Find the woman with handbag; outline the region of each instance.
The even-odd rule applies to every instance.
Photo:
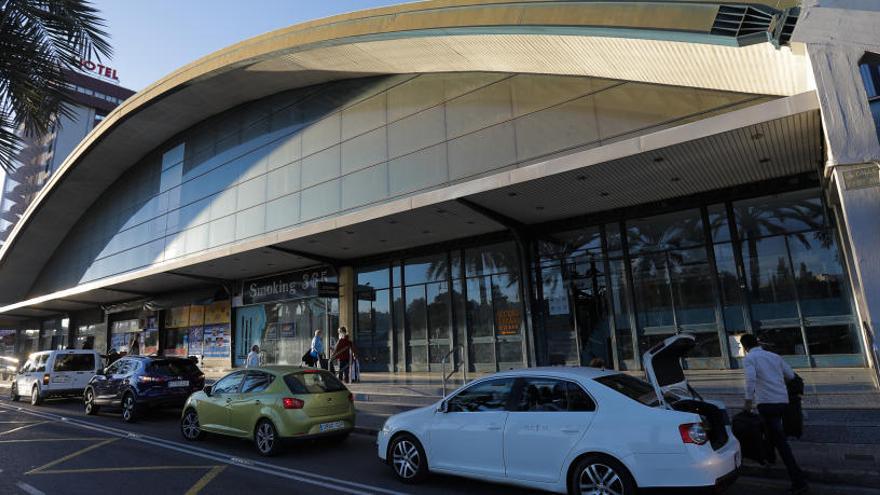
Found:
[[[322,359],[324,350],[324,346],[322,336],[322,329],[318,329],[314,331],[314,336],[311,342],[310,351],[310,356],[313,363],[319,364],[322,368],[326,368],[325,363],[326,359]]]
[[[343,326],[338,329],[339,339],[336,344],[335,351],[330,360],[339,359],[339,377],[343,382],[348,382],[351,377],[351,365],[355,362],[357,355],[357,350],[350,338],[346,327]]]

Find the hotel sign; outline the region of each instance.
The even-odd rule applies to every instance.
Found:
[[[113,80],[118,83],[119,79],[117,74],[117,70],[108,66],[88,60],[79,60],[79,66],[82,71],[97,75],[105,79]]]
[[[289,300],[293,300],[314,297],[338,297],[338,286],[335,282],[335,277],[331,277],[329,268],[320,268],[302,271],[247,281],[243,283],[242,297],[244,305]]]

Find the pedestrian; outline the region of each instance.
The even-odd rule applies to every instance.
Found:
[[[247,356],[246,361],[246,368],[255,368],[261,366],[261,360],[260,349],[258,345],[254,344],[251,349]]]
[[[357,350],[350,338],[346,327],[343,326],[338,329],[339,339],[336,345],[336,349],[330,360],[339,359],[339,378],[346,382],[350,380],[351,376],[351,367],[354,361],[357,357]]]
[[[789,400],[786,381],[795,380],[795,374],[789,365],[778,355],[763,349],[754,335],[746,334],[741,337],[740,342],[747,354],[743,361],[745,373],[745,410],[750,411],[756,406],[764,426],[767,437],[774,449],[778,452],[786,467],[792,485],[789,494],[804,494],[809,489],[804,476],[794,457],[785,435],[783,425],[783,419]]]
[[[325,367],[321,361],[322,356],[324,351],[324,346],[322,336],[322,330],[317,328],[314,332],[314,336],[312,340],[310,349],[313,360],[317,363],[321,364],[321,367]]]
[[[117,352],[116,348],[111,348],[107,356],[107,366],[109,366],[120,358],[120,354]]]

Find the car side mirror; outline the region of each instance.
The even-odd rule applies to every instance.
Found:
[[[203,389],[203,390],[207,396],[211,396],[212,390],[212,385],[206,385]]]
[[[442,400],[437,409],[437,412],[443,413],[447,413],[448,411],[448,403],[446,400]]]

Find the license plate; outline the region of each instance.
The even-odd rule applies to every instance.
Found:
[[[189,381],[185,380],[181,380],[177,381],[170,381],[168,385],[170,387],[188,387],[189,385]]]
[[[336,421],[334,422],[320,424],[319,428],[320,432],[324,432],[334,430],[340,429],[344,428],[344,421]]]

